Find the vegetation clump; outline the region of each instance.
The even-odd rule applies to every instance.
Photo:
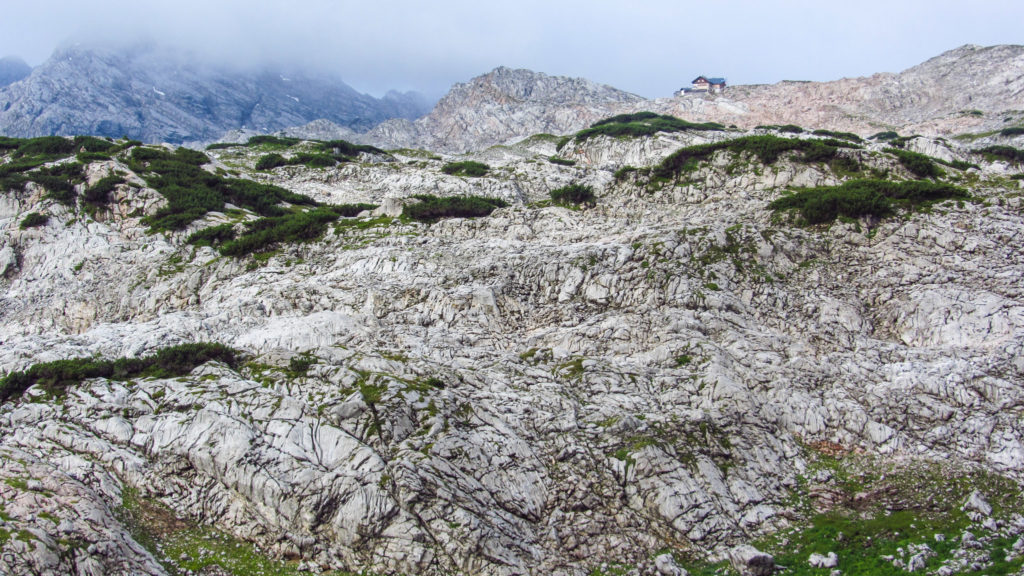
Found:
[[[755,135],[709,144],[698,145],[681,149],[664,159],[652,172],[653,177],[661,179],[672,178],[695,169],[700,162],[707,160],[718,150],[727,150],[737,153],[748,153],[758,157],[763,164],[772,164],[785,152],[800,152],[797,160],[805,163],[816,162],[826,162],[835,158],[840,147],[856,147],[849,142],[831,139],[824,140],[785,138],[769,135]]]
[[[500,199],[480,196],[465,196],[439,197],[432,195],[417,195],[413,198],[420,199],[418,203],[406,205],[403,209],[402,215],[410,219],[425,222],[434,222],[443,218],[458,217],[462,218],[487,216],[496,209],[508,206],[506,202]]]
[[[767,206],[774,211],[796,211],[799,215],[799,223],[806,225],[829,223],[839,217],[856,218],[867,216],[885,217],[892,214],[896,208],[903,208],[911,211],[938,201],[951,198],[965,198],[969,195],[964,189],[947,184],[924,181],[914,181],[898,182],[866,179],[848,181],[836,186],[803,189],[774,201]]]
[[[817,129],[812,132],[813,135],[823,136],[847,140],[857,143],[863,142],[863,139],[859,135],[848,132],[840,132],[821,129]]]
[[[797,125],[791,124],[784,125],[760,125],[755,127],[755,129],[766,130],[770,130],[779,132],[799,134],[804,132],[803,128]]]
[[[577,162],[574,160],[566,159],[555,156],[548,157],[549,162],[553,164],[567,166],[574,166]]]
[[[1013,163],[1024,163],[1024,150],[1004,145],[993,145],[974,151],[990,161],[999,160],[1004,160]]]
[[[571,184],[566,186],[555,189],[550,192],[551,201],[555,204],[565,206],[579,206],[583,205],[592,206],[596,205],[596,197],[591,186],[578,184]]]
[[[210,161],[204,153],[182,148],[171,151],[160,149],[140,147],[133,149],[128,165],[137,173],[144,174],[147,184],[162,194],[168,201],[167,205],[145,220],[151,231],[180,230],[209,212],[222,210],[226,202],[251,210],[262,216],[270,217],[283,216],[289,211],[279,205],[284,202],[296,205],[312,206],[317,204],[312,199],[277,186],[240,179],[225,178],[205,170],[201,167]]]
[[[239,354],[236,350],[218,343],[199,342],[163,348],[152,355],[140,358],[121,358],[114,360],[103,360],[90,357],[72,359],[36,364],[24,371],[12,372],[0,380],[0,404],[19,396],[31,386],[37,385],[50,394],[60,397],[69,388],[91,378],[105,378],[113,380],[125,380],[141,377],[170,378],[186,375],[200,365],[210,361],[219,361],[236,368]]]
[[[113,191],[116,186],[125,182],[124,178],[120,175],[116,174],[112,174],[101,179],[92,186],[86,189],[83,194],[85,200],[93,204],[103,204],[107,203],[109,193]]]
[[[1018,126],[1016,127],[1011,127],[1000,130],[999,134],[1002,136],[1013,136],[1020,135],[1024,134],[1024,127]]]
[[[916,176],[920,178],[936,178],[941,176],[943,172],[929,156],[911,151],[894,148],[889,148],[885,151],[894,155],[904,167]]]
[[[463,161],[445,164],[441,169],[443,173],[451,175],[474,177],[480,177],[486,175],[490,169],[489,165],[476,161]]]
[[[19,228],[22,230],[43,226],[47,224],[50,216],[36,212],[31,212],[24,217],[19,224]]]
[[[869,139],[873,140],[884,141],[890,141],[901,137],[899,135],[896,131],[882,131],[870,136]]]
[[[712,122],[700,123],[693,123],[671,116],[656,114],[652,112],[638,112],[640,113],[618,115],[598,121],[587,128],[578,132],[572,136],[561,139],[556,148],[560,150],[569,141],[574,139],[578,142],[582,142],[590,138],[603,135],[613,137],[635,137],[648,136],[660,132],[678,132],[691,130],[706,131],[720,131],[725,129],[724,125]]]

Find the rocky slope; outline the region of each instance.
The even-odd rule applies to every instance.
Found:
[[[1003,128],[1024,124],[1024,46],[1010,45],[985,47],[965,45],[899,73],[882,73],[863,78],[848,78],[830,82],[802,82],[786,81],[770,85],[731,85],[724,94],[708,95],[691,94],[648,100],[580,80],[502,68],[454,87],[429,115],[415,122],[389,121],[358,137],[361,141],[388,147],[414,147],[453,152],[461,152],[509,142],[536,133],[570,134],[610,115],[648,110],[698,122],[712,121],[751,129],[759,125],[794,124],[815,128],[854,132],[864,136],[887,130],[936,136],[998,131]]]
[[[20,137],[88,134],[113,137],[127,136],[149,142],[186,142],[215,140],[230,130],[243,128],[264,133],[321,119],[363,131],[389,118],[418,118],[430,108],[419,95],[390,93],[380,100],[357,92],[336,77],[310,75],[294,70],[241,71],[205,64],[199,59],[153,46],[134,46],[127,50],[75,45],[62,48],[27,77],[0,90],[0,134]]]
[[[498,143],[507,143],[540,133],[564,134],[576,131],[627,106],[645,101],[641,97],[583,79],[545,75],[527,70],[501,67],[465,83],[456,84],[428,115],[413,122],[394,120],[383,123],[359,139],[391,148],[415,147],[448,152],[463,152]]]
[[[740,545],[794,526],[801,529],[817,512],[849,506],[858,517],[912,510],[906,485],[942,489],[957,520],[941,530],[955,546],[941,547],[930,519],[911,528],[912,554],[894,539],[888,563],[953,573],[990,563],[989,550],[1001,550],[1012,568],[1024,521],[1014,505],[1024,479],[1024,273],[1020,168],[986,161],[928,139],[920,143],[950,157],[982,162],[967,172],[948,168],[945,179],[968,187],[974,201],[943,203],[924,213],[803,228],[774,217],[765,206],[787,187],[836,184],[850,175],[790,154],[773,163],[722,151],[679,180],[656,182],[626,166],[653,166],[681,147],[744,136],[737,132],[680,133],[620,140],[601,137],[562,148],[571,166],[552,164],[553,138],[537,137],[470,157],[493,167],[480,179],[442,174],[440,156],[410,154],[314,170],[296,165],[255,173],[261,151],[237,147],[211,151],[211,172],[232,170],[329,202],[369,202],[382,205],[315,240],[240,260],[185,243],[188,232],[148,234],[141,218],[166,202],[118,157],[91,162],[81,189],[114,171],[127,174],[104,209],[56,204],[35,184],[3,193],[1,206],[0,368],[21,371],[34,363],[98,354],[103,357],[139,356],[175,343],[213,340],[238,348],[248,357],[240,366],[209,362],[183,376],[120,381],[95,377],[52,399],[40,386],[0,406],[0,572],[48,574],[319,573],[321,570],[368,570],[379,574],[681,574],[732,554],[736,567],[750,573],[762,557]],[[449,219],[428,225],[394,218],[412,194],[483,194],[511,203],[482,219]],[[897,180],[913,177],[880,146],[844,150],[844,156]],[[595,208],[569,209],[544,202],[552,189],[571,183],[591,184],[599,195]],[[209,215],[202,225],[248,218],[237,209]],[[50,215],[49,223],[21,229],[26,213]],[[865,545],[839,550],[840,569]]]

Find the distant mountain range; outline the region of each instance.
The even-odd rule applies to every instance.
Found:
[[[150,142],[199,143],[220,139],[243,140],[253,134],[274,132],[317,139],[342,138],[389,148],[413,147],[455,153],[511,142],[536,133],[568,134],[586,127],[598,119],[621,113],[652,111],[694,121],[713,121],[748,129],[767,124],[792,124],[868,135],[887,130],[936,136],[991,132],[1024,123],[1024,46],[965,46],[952,50],[902,72],[824,82],[782,82],[770,85],[731,86],[722,94],[687,94],[651,100],[591,81],[502,67],[455,86],[433,108],[420,94],[391,92],[379,99],[355,91],[338,78],[268,70],[244,72],[200,64],[177,53],[150,47],[123,52],[78,46],[63,49],[33,71],[18,59],[0,59],[0,133],[12,136],[67,134],[125,135]]]
[[[419,94],[390,92],[380,99],[356,91],[335,76],[307,74],[299,71],[262,69],[243,71],[206,64],[183,54],[147,45],[130,49],[108,49],[76,45],[59,49],[49,60],[30,72],[21,60],[7,58],[0,63],[0,134],[19,137],[84,134],[118,137],[123,135],[149,142],[161,141],[175,143],[215,140],[234,128],[266,133],[320,119],[362,132],[389,118],[417,118],[429,111],[431,103]]]

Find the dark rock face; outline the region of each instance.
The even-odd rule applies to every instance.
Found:
[[[72,46],[57,51],[52,57],[21,82],[0,89],[0,133],[22,137],[54,135],[90,134],[115,137],[126,136],[150,142],[163,141],[175,143],[216,139],[228,130],[243,129],[267,132],[324,119],[355,130],[366,130],[388,118],[417,118],[430,108],[418,95],[390,93],[381,100],[356,91],[336,77],[308,74],[296,71],[262,70],[241,71],[202,63],[178,53],[147,46],[130,50]]]

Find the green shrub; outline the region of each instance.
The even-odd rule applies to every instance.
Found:
[[[777,132],[785,132],[793,134],[800,134],[804,132],[804,129],[794,124],[784,124],[780,125],[776,124],[767,124],[765,125],[756,127],[755,129],[768,130],[773,130]]]
[[[297,153],[288,163],[297,164],[301,164],[311,168],[334,167],[339,161],[330,155],[319,153]]]
[[[272,217],[283,216],[288,212],[278,205],[283,201],[293,204],[314,206],[316,202],[307,196],[296,194],[277,186],[255,182],[250,180],[225,178],[207,171],[201,167],[210,161],[205,154],[180,147],[172,152],[161,149],[139,147],[134,149],[129,160],[129,166],[138,173],[144,174],[147,184],[162,194],[168,201],[167,205],[145,220],[151,231],[176,230],[182,229],[209,212],[222,210],[226,202],[252,210],[262,216]]]
[[[1011,127],[1000,130],[999,134],[1002,136],[1014,136],[1024,134],[1024,127],[1018,127]]]
[[[108,153],[119,146],[111,140],[90,136],[77,136],[72,140],[73,148],[76,152],[97,153]]]
[[[968,195],[965,190],[951,185],[926,181],[897,182],[882,180],[851,180],[838,186],[804,189],[778,199],[769,204],[769,208],[775,211],[795,211],[799,213],[801,224],[811,225],[831,222],[840,216],[854,218],[868,215],[883,217],[891,215],[896,207],[912,210],[948,198],[964,198]]]
[[[19,227],[23,230],[31,228],[43,226],[47,224],[49,220],[49,216],[36,212],[31,212],[24,217],[20,223]]]
[[[75,147],[74,142],[70,139],[58,136],[47,136],[23,140],[15,153],[15,157],[26,156],[34,156],[65,157],[73,153]]]
[[[195,232],[188,237],[186,242],[196,246],[213,246],[228,241],[232,240],[237,236],[233,225],[228,223],[205,228]]]
[[[150,356],[139,358],[121,358],[114,360],[101,360],[93,358],[79,358],[36,364],[24,371],[12,372],[0,380],[0,404],[19,396],[31,386],[37,385],[52,395],[61,396],[70,388],[89,378],[105,378],[115,380],[124,380],[140,377],[170,378],[186,375],[200,365],[210,361],[224,362],[233,368],[237,367],[238,352],[226,346],[215,343],[192,343],[162,349]]]
[[[316,149],[325,153],[338,157],[343,157],[347,160],[357,157],[361,153],[380,154],[387,155],[386,152],[376,147],[368,145],[358,145],[342,140],[331,140],[333,141],[320,142],[316,144]]]
[[[773,164],[783,153],[796,151],[801,155],[794,160],[805,162],[826,162],[835,158],[839,147],[854,147],[851,143],[838,140],[805,140],[793,138],[782,138],[770,135],[756,135],[680,149],[663,160],[651,173],[656,178],[671,178],[695,169],[699,162],[707,160],[718,150],[727,150],[737,153],[748,153],[758,157],[763,164]]]
[[[555,156],[548,157],[549,162],[553,164],[567,166],[574,166],[577,162],[574,160],[566,159]]]
[[[885,151],[896,156],[900,163],[912,173],[918,177],[923,178],[936,178],[942,175],[942,171],[931,158],[923,154],[895,148],[889,148]]]
[[[259,252],[265,252],[279,244],[311,241],[319,237],[325,232],[328,223],[338,219],[339,215],[328,208],[319,207],[308,211],[292,213],[282,216],[264,218],[248,223],[244,232],[237,238],[223,242],[218,250],[225,256],[240,257]]]
[[[260,146],[271,147],[277,147],[286,148],[292,146],[301,142],[301,139],[288,137],[280,137],[269,135],[258,135],[250,138],[245,146],[250,147]]]
[[[838,132],[827,130],[819,129],[812,132],[813,135],[824,136],[846,140],[858,143],[863,142],[862,138],[856,134],[848,132]]]
[[[487,216],[497,208],[506,207],[507,203],[500,199],[477,196],[438,197],[431,195],[418,195],[414,197],[420,199],[419,203],[406,205],[403,209],[403,216],[414,220],[426,222],[433,222],[443,218],[457,217],[462,218]]]
[[[76,201],[75,184],[81,181],[83,165],[76,163],[66,163],[48,168],[43,168],[35,172],[24,174],[28,179],[44,187],[47,191],[48,197],[68,206],[74,206]]]
[[[353,217],[364,211],[376,209],[378,206],[373,204],[361,203],[357,203],[353,204],[331,205],[325,207],[342,217]]]
[[[616,182],[620,182],[626,179],[627,176],[632,173],[637,172],[638,169],[635,167],[627,165],[622,167],[618,169],[614,172],[613,177]]]
[[[309,368],[318,363],[318,359],[316,357],[306,354],[295,356],[290,359],[288,371],[295,376],[303,376],[307,375]]]
[[[246,144],[236,143],[220,142],[218,143],[213,143],[209,145],[204,148],[208,151],[238,147],[242,147]]]
[[[260,170],[269,170],[281,166],[288,165],[290,162],[281,155],[276,153],[272,153],[260,157],[255,165],[255,169]]]
[[[83,194],[84,199],[89,202],[95,204],[105,204],[108,200],[109,193],[118,185],[124,183],[124,177],[114,174],[105,177],[98,181],[91,187],[85,190]]]
[[[985,158],[990,161],[999,160],[1005,160],[1009,162],[1016,163],[1024,162],[1024,150],[1018,149],[1010,146],[998,145],[994,145],[976,150],[975,153],[981,154]]]
[[[590,127],[597,127],[610,124],[625,124],[635,122],[639,122],[667,117],[648,111],[642,112],[617,115],[594,122]]]
[[[900,137],[898,133],[894,131],[883,131],[875,134],[869,137],[869,139],[881,141],[887,141],[896,139]]]
[[[441,169],[443,173],[453,175],[473,177],[480,177],[486,175],[490,168],[487,164],[474,161],[464,161],[445,164]]]
[[[596,197],[591,186],[578,184],[572,184],[555,189],[550,192],[550,196],[553,203],[560,205],[585,205],[592,206],[596,204]]]
[[[574,137],[577,142],[582,142],[590,138],[602,135],[613,137],[638,137],[651,135],[660,132],[676,132],[692,130],[705,131],[711,130],[716,131],[724,130],[724,126],[720,124],[711,122],[703,123],[691,123],[672,116],[660,115],[650,112],[639,112],[641,113],[617,115],[597,122],[590,127],[578,132],[573,136],[561,139],[557,146],[559,150]]]

